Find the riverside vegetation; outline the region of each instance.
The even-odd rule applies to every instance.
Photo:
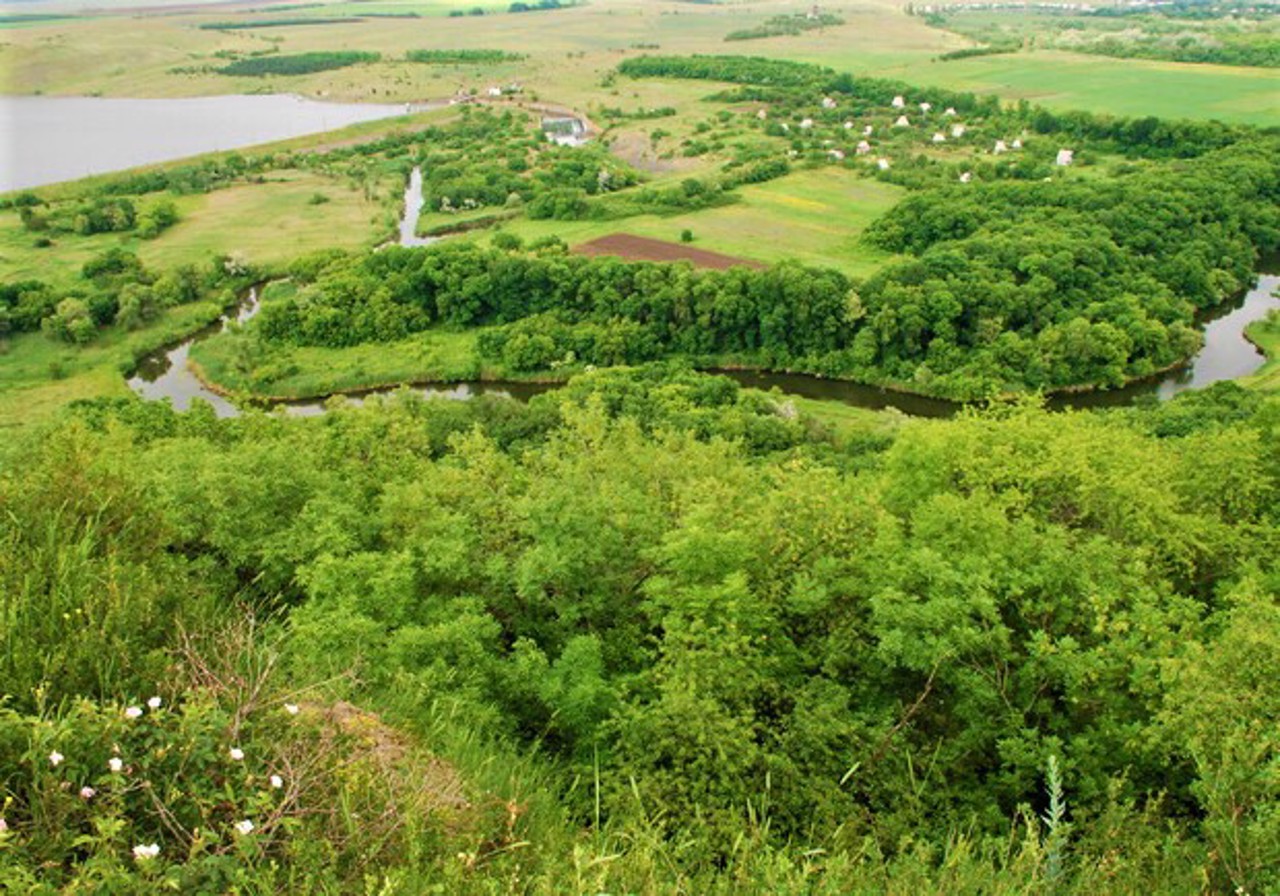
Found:
[[[1051,414],[1032,405],[888,427],[871,415],[835,431],[727,380],[669,368],[599,371],[530,402],[400,400],[332,411],[320,423],[250,415],[228,421],[134,401],[91,401],[9,445],[0,484],[6,704],[0,715],[0,771],[6,784],[0,877],[9,890],[320,890],[402,892],[1135,892],[1267,891],[1277,885],[1275,689],[1269,686],[1280,648],[1276,584],[1280,403],[1228,384],[1141,411]]]
[[[1251,387],[1222,385],[1110,412],[1050,412],[1032,392],[1115,385],[1185,359],[1198,342],[1197,319],[1249,284],[1259,255],[1280,245],[1280,146],[1274,133],[1245,126],[1055,111],[775,59],[645,55],[603,74],[610,129],[593,145],[558,148],[518,109],[456,108],[427,119],[3,197],[5,258],[23,275],[0,280],[0,889],[21,893],[1269,893],[1280,888],[1280,398],[1264,368]],[[219,420],[204,402],[184,414],[124,392],[139,356],[213,320],[252,284],[264,284],[261,313],[192,348],[206,376],[242,396],[357,389],[372,377],[565,380],[529,402],[424,400],[408,392],[356,405],[335,397],[319,420],[259,411]],[[714,246],[712,225],[755,210],[762,194],[777,199],[756,225],[782,256],[813,202],[788,191],[853,190],[822,264],[703,270],[570,253],[562,235],[588,237],[647,223],[698,242],[751,256],[751,240]],[[342,247],[309,229],[298,248],[252,255],[181,241],[214,201],[278,190],[321,215],[361,195]],[[926,421],[745,389],[696,369],[716,363],[824,373],[954,398],[1004,397]],[[449,239],[427,248],[371,248],[392,233],[398,195],[415,167],[423,171],[424,227]],[[423,51],[418,68],[520,61],[499,50]],[[636,130],[669,171],[646,171],[622,145]],[[1274,348],[1275,320],[1250,332]]]

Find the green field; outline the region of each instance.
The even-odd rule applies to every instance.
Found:
[[[547,12],[507,15],[500,5],[482,4],[491,14],[441,19],[449,10],[476,5],[453,1],[342,3],[275,13],[245,14],[212,8],[130,18],[110,16],[72,22],[52,21],[8,32],[0,90],[11,93],[94,94],[125,96],[174,96],[248,92],[294,92],[337,99],[416,100],[449,96],[457,90],[519,80],[531,95],[581,107],[639,91],[630,85],[601,92],[600,81],[624,57],[641,53],[742,53],[817,62],[851,72],[1035,100],[1050,106],[1121,114],[1211,118],[1263,124],[1280,124],[1276,74],[1243,68],[1111,59],[1048,50],[937,63],[938,54],[973,45],[967,38],[929,25],[888,2],[832,8],[846,24],[794,36],[725,43],[724,34],[801,7],[788,3],[715,5],[643,3],[638,0],[618,0]],[[227,53],[325,51],[340,49],[383,53],[384,62],[296,77],[227,77],[198,69],[222,67]],[[527,54],[525,61],[490,66],[415,65],[400,61],[407,49],[492,48]],[[196,26],[218,21],[412,12],[425,18],[371,18],[347,25],[211,31]]]
[[[1006,100],[1025,99],[1056,109],[1079,109],[1129,116],[1153,116],[1169,118],[1209,118],[1262,125],[1280,124],[1280,75],[1275,70],[1110,58],[1055,51],[1037,51],[886,68],[882,74],[919,83],[1000,96]]]
[[[14,210],[0,211],[0,258],[8,280],[37,278],[61,283],[77,276],[81,266],[92,257],[117,246],[137,253],[146,266],[162,270],[186,264],[204,264],[214,255],[237,254],[253,265],[278,265],[309,250],[328,247],[357,248],[370,246],[390,236],[394,229],[396,215],[385,203],[366,197],[360,189],[321,175],[302,171],[286,170],[271,172],[266,183],[237,185],[203,194],[172,197],[182,220],[153,240],[141,240],[134,234],[57,235],[53,247],[35,248],[34,235],[23,228]],[[387,183],[383,195],[399,191]],[[149,196],[138,204],[145,209],[151,200]],[[328,201],[316,203],[316,196],[323,196]]]
[[[675,242],[686,228],[694,233],[694,247],[765,262],[795,259],[809,265],[834,267],[854,276],[864,276],[881,266],[893,256],[860,243],[859,236],[868,224],[899,201],[906,191],[834,166],[798,172],[765,184],[744,187],[737,191],[740,201],[724,206],[672,216],[644,215],[617,221],[535,221],[522,218],[503,226],[503,230],[531,240],[555,234],[572,246],[616,231]],[[431,223],[450,220],[444,215],[428,216]]]
[[[244,338],[233,334],[218,336],[192,347],[191,359],[202,378],[223,390],[272,399],[307,398],[413,382],[451,382],[480,379],[483,374],[474,350],[478,329],[458,332],[432,331],[393,343],[371,343],[345,348],[288,347],[274,348],[264,356],[253,359],[254,366],[246,371]]]
[[[1258,321],[1246,328],[1246,334],[1250,340],[1260,348],[1267,357],[1267,362],[1253,375],[1242,380],[1243,384],[1262,391],[1280,391],[1280,316],[1273,312],[1270,317],[1262,321]]]
[[[218,318],[222,310],[209,303],[197,303],[168,310],[146,328],[131,332],[117,326],[103,330],[90,345],[77,347],[50,338],[39,332],[20,334],[0,341],[0,432],[44,419],[70,400],[131,394],[123,377],[139,357],[175,341]]]

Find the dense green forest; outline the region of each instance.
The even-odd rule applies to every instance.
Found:
[[[0,830],[0,884],[15,892],[78,891],[657,892],[1269,892],[1279,885],[1274,671],[1279,663],[1280,404],[1228,385],[1145,409],[1098,415],[1011,405],[940,421],[874,419],[832,431],[778,399],[676,368],[602,370],[534,400],[425,401],[407,396],[306,421],[252,414],[231,420],[134,401],[93,401],[6,446],[0,485],[3,705],[0,709],[0,776],[7,793]]]

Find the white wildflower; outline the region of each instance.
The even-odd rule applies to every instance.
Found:
[[[130,719],[138,719],[143,713],[142,709],[137,706],[130,706],[125,711],[125,716]]]
[[[283,787],[283,780],[280,775],[272,774],[269,779],[271,787],[275,789],[279,789]]]
[[[54,767],[58,766],[65,758],[60,752],[54,750],[49,754],[48,759],[51,765]]]
[[[237,761],[243,760],[245,755],[243,750],[238,747],[232,747],[229,751],[229,755],[232,760]]]
[[[110,771],[114,773],[120,773],[123,768],[123,760],[119,757],[114,756],[109,759],[108,763]]]
[[[235,825],[236,830],[242,835],[247,835],[253,832],[254,828],[254,824],[249,820],[245,819],[238,822]]]
[[[87,786],[83,786],[79,792],[79,796],[86,801],[91,799],[97,794],[94,788]]]
[[[298,704],[288,703],[284,703],[284,709],[291,715],[297,715],[300,710]]]
[[[139,844],[134,846],[132,851],[135,859],[141,861],[152,859],[158,856],[160,850],[158,844],[152,843],[148,845]]]
[[[153,710],[158,710],[162,705],[162,699],[158,696],[154,696],[147,700],[147,706]]]

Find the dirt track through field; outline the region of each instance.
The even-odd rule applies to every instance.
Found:
[[[691,261],[695,266],[716,269],[725,269],[736,266],[743,266],[763,269],[766,265],[757,261],[695,248],[686,245],[620,233],[614,233],[587,242],[572,248],[575,253],[590,256],[618,256],[624,259],[661,262]]]

